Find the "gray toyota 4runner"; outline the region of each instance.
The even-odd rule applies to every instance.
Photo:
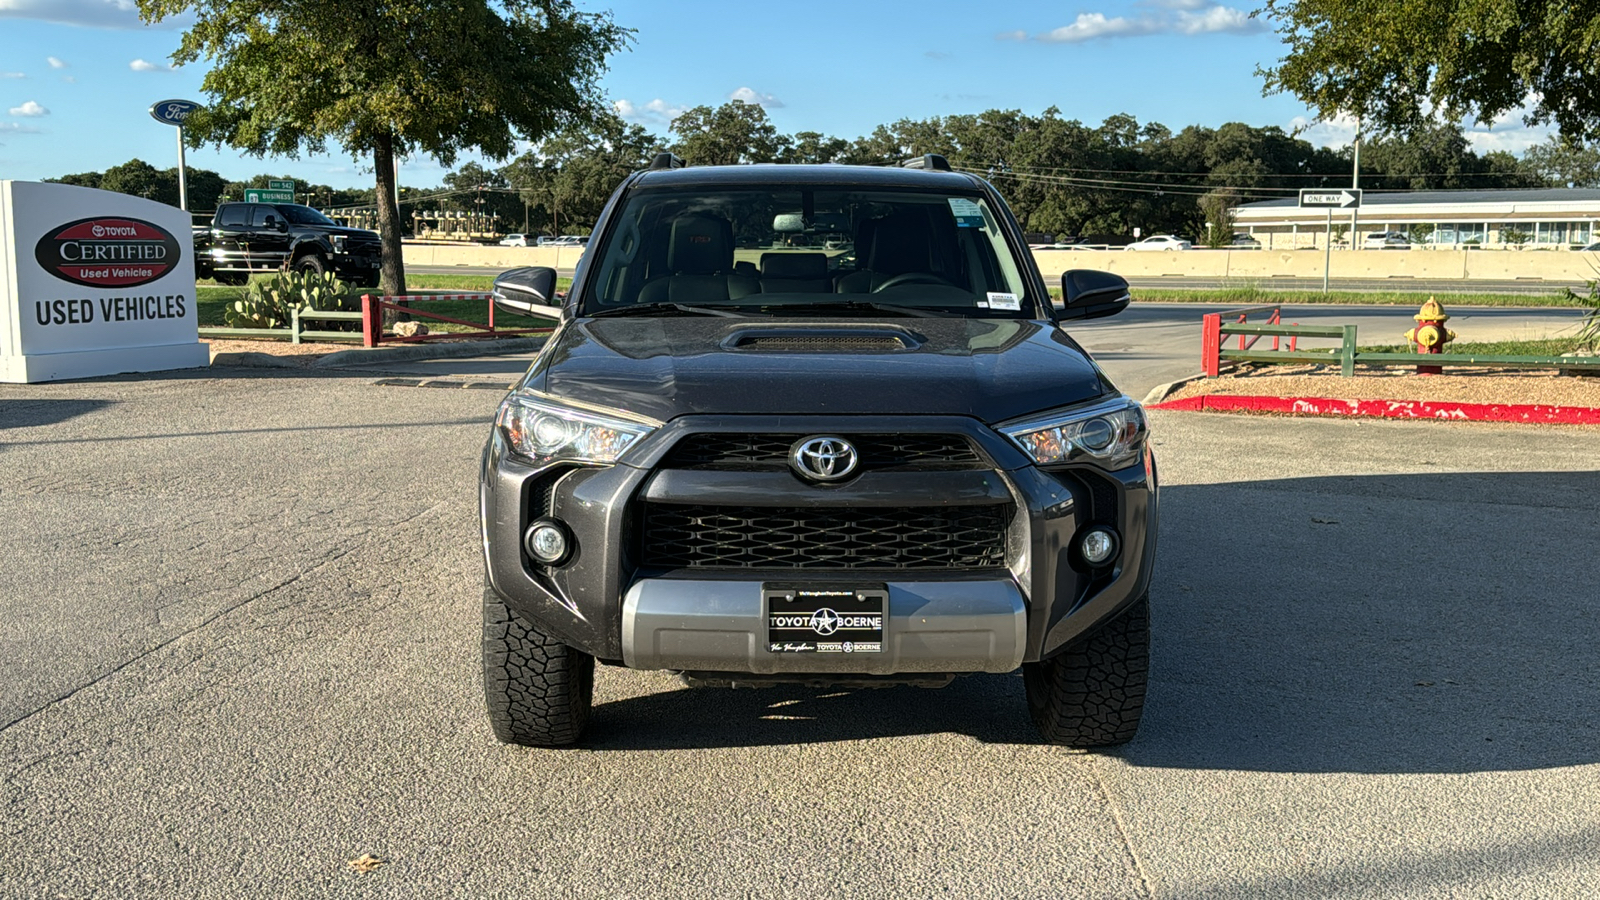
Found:
[[[1083,748],[1123,743],[1137,731],[1148,674],[1148,593],[1157,535],[1157,480],[1142,407],[1117,391],[1061,323],[1118,313],[1130,302],[1125,280],[1080,269],[1062,275],[1063,299],[1053,303],[1010,211],[991,185],[930,156],[898,168],[781,165],[687,168],[666,153],[615,191],[564,299],[549,268],[511,270],[495,282],[500,307],[559,319],[557,331],[500,406],[481,461],[481,522],[487,577],[483,606],[484,685],[493,732],[506,743],[549,746],[579,741],[591,711],[595,663],[677,673],[692,686],[944,686],[961,674],[1022,672],[1029,712],[1046,741]]]

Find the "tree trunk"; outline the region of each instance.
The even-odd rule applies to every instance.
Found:
[[[398,205],[396,201],[394,143],[392,135],[382,135],[377,141],[373,153],[376,182],[376,202],[378,227],[382,248],[382,259],[380,289],[384,295],[394,296],[405,294],[405,280],[402,253],[402,234]]]

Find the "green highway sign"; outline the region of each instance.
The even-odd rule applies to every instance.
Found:
[[[294,195],[292,190],[272,189],[245,189],[245,202],[272,203],[294,203]]]
[[[292,180],[274,180],[268,179],[268,190],[285,191],[293,192],[295,185]]]

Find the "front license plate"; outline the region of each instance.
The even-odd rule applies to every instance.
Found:
[[[886,586],[881,585],[858,587],[808,586],[768,584],[763,588],[768,630],[768,649],[774,653],[882,653],[888,601]]]

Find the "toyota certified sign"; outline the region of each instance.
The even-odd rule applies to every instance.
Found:
[[[150,222],[129,218],[98,217],[74,221],[49,230],[35,247],[35,257],[41,267],[55,277],[75,284],[93,287],[133,287],[159,280],[179,261],[182,246],[170,232]]]

